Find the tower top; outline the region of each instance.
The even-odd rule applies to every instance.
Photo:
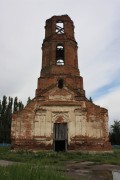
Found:
[[[66,36],[68,37],[75,41],[74,34],[74,24],[70,17],[67,15],[60,15],[62,16],[58,15],[60,16],[53,16],[50,18],[46,20],[45,31],[45,40],[51,36],[56,35],[63,35],[65,39],[65,35]]]
[[[64,15],[55,15],[45,21],[48,22],[50,20],[51,22],[51,19],[56,21],[57,20],[59,19],[60,21],[61,19],[65,21],[69,21],[69,20],[73,22],[70,17],[66,14]]]
[[[78,68],[77,43],[75,40],[74,35],[74,24],[70,17],[67,15],[62,15],[60,16],[53,16],[50,18],[46,20],[45,29],[45,37],[43,41],[42,48],[42,66],[40,76],[38,79],[38,86],[36,92],[36,96],[41,96],[41,95],[44,91],[48,91],[51,87],[56,87],[54,86],[61,87],[68,87],[80,95],[80,96],[85,97],[85,92],[83,89],[83,80],[81,76]]]

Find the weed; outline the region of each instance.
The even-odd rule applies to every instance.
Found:
[[[5,167],[0,167],[0,179],[2,180],[6,179],[11,180],[41,180],[45,179],[44,180],[65,180],[68,178],[64,176],[59,172],[54,169],[54,168],[47,166],[41,166],[38,164],[34,165],[36,164],[22,164],[20,165],[13,165]]]
[[[13,165],[5,167],[0,167],[0,180],[6,179],[11,180],[21,180],[21,176],[23,180],[31,180],[29,179],[36,180],[40,180],[53,179],[51,180],[67,179],[64,175],[62,169],[64,169],[65,165],[69,163],[71,161],[78,162],[91,161],[97,164],[97,163],[102,164],[120,164],[120,148],[113,148],[113,153],[99,153],[93,154],[77,152],[54,152],[50,151],[50,152],[41,151],[37,152],[27,151],[18,151],[14,152],[10,151],[10,149],[6,147],[0,147],[0,159],[9,160],[19,162],[23,162],[18,165]]]

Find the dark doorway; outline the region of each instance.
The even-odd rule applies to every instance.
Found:
[[[55,141],[55,151],[66,151],[66,144],[65,140],[60,140],[62,141]]]
[[[57,151],[66,151],[67,149],[67,123],[54,123],[54,150]]]

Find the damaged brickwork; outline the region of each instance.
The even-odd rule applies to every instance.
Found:
[[[30,101],[23,110],[20,111],[13,114],[11,131],[12,149],[30,149],[45,150],[66,151],[73,150],[102,151],[107,151],[111,150],[111,145],[109,142],[108,134],[109,136],[108,127],[108,113],[107,109],[98,106],[91,102],[86,98],[85,91],[83,88],[83,79],[80,75],[80,72],[78,68],[78,60],[77,51],[78,47],[74,35],[74,26],[73,22],[68,15],[64,15],[60,16],[54,16],[47,20],[46,19],[45,32],[45,38],[42,45],[42,66],[40,76],[38,79],[38,84],[37,86],[35,98]]]

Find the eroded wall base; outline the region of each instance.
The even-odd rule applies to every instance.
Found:
[[[64,151],[88,151],[86,152],[91,151],[111,151],[111,143],[109,142],[104,142],[96,140],[94,140],[94,142],[88,139],[88,141],[84,140],[86,141],[71,142],[70,144],[67,144],[67,149]],[[12,145],[11,149],[18,150],[47,150],[55,151],[54,144],[53,142],[51,145],[51,142],[46,143],[44,142],[32,140],[24,140],[18,139],[15,141],[16,140],[12,140]]]
[[[53,105],[53,102],[47,103],[38,99],[35,99],[29,103],[22,111],[18,112],[13,115],[11,134],[12,142],[12,149],[22,149],[45,150],[55,150],[55,140],[65,140],[66,144],[66,151],[74,150],[79,151],[83,150],[90,151],[107,151],[111,150],[111,144],[109,143],[108,132],[108,117],[107,110],[95,105],[87,100],[76,102],[67,102],[66,106],[66,101],[59,104]],[[55,134],[54,126],[56,123],[61,124],[67,124],[66,132],[61,129],[57,134],[61,133],[58,138],[64,138],[62,139],[56,139]],[[62,135],[66,133],[67,135]]]

